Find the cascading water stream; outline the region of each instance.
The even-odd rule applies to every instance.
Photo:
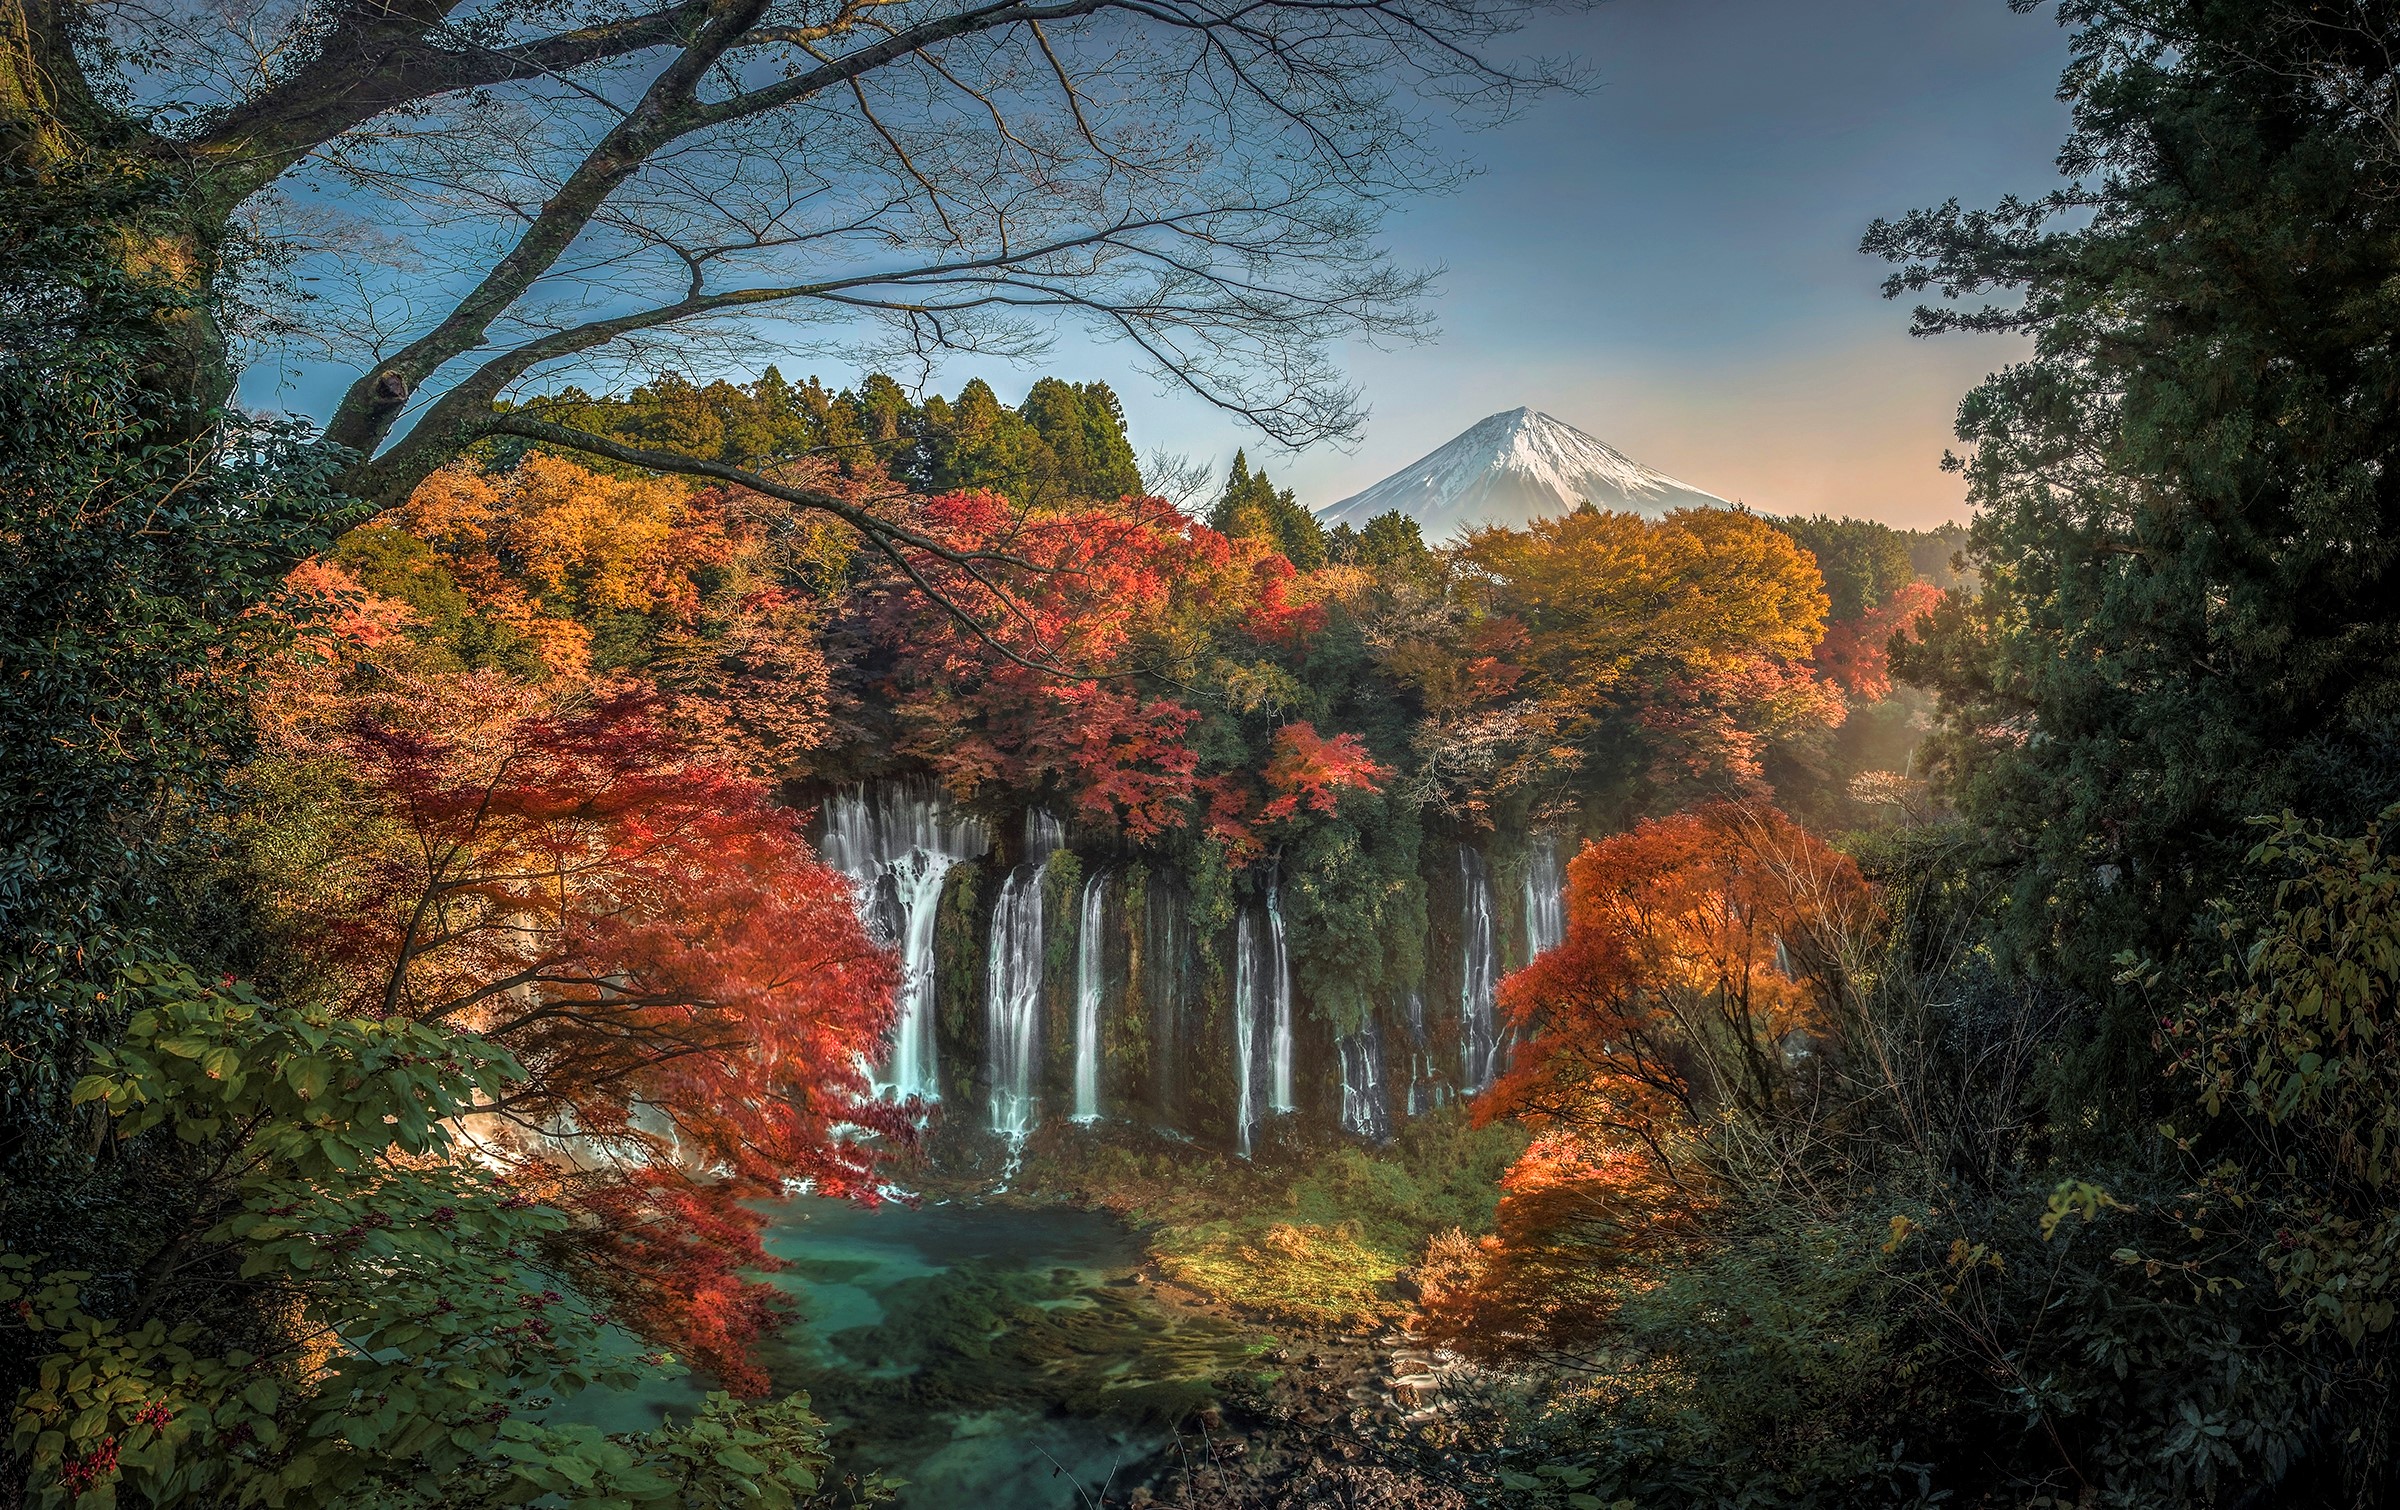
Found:
[[[1237,1149],[1244,1158],[1251,1153],[1251,1136],[1255,1119],[1253,1090],[1257,1004],[1257,965],[1252,914],[1245,908],[1237,914],[1235,950],[1234,1013]]]
[[[1007,878],[993,913],[988,957],[987,1032],[992,1131],[1015,1143],[1032,1131],[1036,1121],[1035,1076],[1038,1064],[1043,964],[1043,883],[1050,854],[1063,839],[1057,819],[1038,811],[1027,816],[1026,857]]]
[[[1496,943],[1489,877],[1481,854],[1470,845],[1460,846],[1462,906],[1461,932],[1462,966],[1460,996],[1463,1090],[1470,1095],[1485,1089],[1497,1075],[1499,1053],[1494,1020],[1496,993]]]
[[[1100,1013],[1105,982],[1104,917],[1106,874],[1094,873],[1085,883],[1079,919],[1073,1121],[1088,1124],[1100,1119]]]
[[[1338,1046],[1342,1096],[1341,1121],[1345,1131],[1380,1145],[1391,1137],[1389,1103],[1382,1078],[1382,1039],[1372,1019],[1355,1032],[1342,1038]]]
[[[1275,1114],[1287,1114],[1296,1110],[1293,1082],[1293,1004],[1290,966],[1277,884],[1271,880],[1267,892],[1265,909],[1268,922],[1270,1027],[1268,1110]]]
[[[853,882],[862,914],[881,937],[900,952],[899,1006],[887,1062],[875,1081],[877,1092],[897,1100],[940,1098],[934,1027],[934,932],[942,888],[952,866],[988,852],[990,839],[982,823],[958,813],[935,785],[918,778],[849,787],[827,798],[821,851],[826,862]]]
[[[1566,930],[1564,889],[1556,836],[1545,834],[1537,837],[1530,851],[1524,874],[1524,909],[1528,959],[1534,958],[1563,943]]]

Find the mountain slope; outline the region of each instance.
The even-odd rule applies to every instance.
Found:
[[[1547,414],[1522,407],[1485,418],[1438,449],[1369,488],[1331,506],[1321,515],[1326,524],[1362,527],[1375,516],[1395,509],[1417,520],[1428,541],[1456,539],[1472,526],[1489,523],[1519,526],[1535,518],[1559,515],[1588,500],[1599,507],[1656,516],[1684,506],[1727,506],[1727,501],[1639,464],[1595,438]]]

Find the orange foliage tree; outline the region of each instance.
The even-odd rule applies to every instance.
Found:
[[[1501,1006],[1521,1042],[1511,1069],[1476,1105],[1478,1119],[1521,1118],[1536,1132],[1531,1148],[1505,1181],[1495,1237],[1453,1264],[1429,1292],[1434,1330],[1466,1346],[1574,1353],[1605,1333],[1609,1295],[1664,1249],[1695,1241],[1728,1162],[1792,1159],[1808,1122],[1787,1112],[1807,1099],[1844,1044],[1845,946],[1867,920],[1874,899],[1853,864],[1775,810],[1718,802],[1588,844],[1570,866],[1567,939],[1503,982]]]

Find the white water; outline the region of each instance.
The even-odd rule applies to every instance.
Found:
[[[1077,1001],[1073,1120],[1079,1123],[1095,1123],[1101,1115],[1099,1085],[1101,1001],[1105,985],[1104,922],[1105,875],[1097,872],[1086,880],[1080,911],[1077,970]]]
[[[1061,828],[1055,817],[1037,812],[1027,816],[1026,861],[1010,873],[993,912],[988,963],[987,1030],[992,1130],[1013,1141],[1020,1140],[1036,1125],[1035,1079],[1038,1063],[1043,963],[1043,882],[1050,854],[1061,842]]]
[[[1406,1002],[1409,1078],[1405,1099],[1406,1114],[1412,1118],[1424,1113],[1440,1102],[1441,1081],[1434,1070],[1426,1021],[1425,1001],[1421,992],[1411,989]]]
[[[1293,1090],[1293,1009],[1291,975],[1277,885],[1271,880],[1267,893],[1266,912],[1269,928],[1269,962],[1271,970],[1271,1032],[1269,1064],[1269,1111],[1279,1115],[1297,1110]]]
[[[1482,856],[1473,846],[1461,845],[1460,853],[1462,893],[1461,946],[1463,963],[1460,996],[1463,1090],[1470,1095],[1485,1089],[1496,1076],[1499,1059],[1494,1020],[1496,993],[1496,942],[1489,879]]]
[[[1389,1102],[1383,1085],[1381,1039],[1372,1021],[1341,1040],[1338,1047],[1342,1095],[1341,1124],[1347,1132],[1377,1143],[1387,1142],[1390,1136]]]
[[[1237,914],[1235,957],[1234,1010],[1237,1148],[1245,1158],[1250,1154],[1252,1129],[1255,1118],[1253,1108],[1254,1032],[1257,992],[1254,932],[1251,913],[1245,908]]]
[[[1524,872],[1524,909],[1528,959],[1535,958],[1564,942],[1566,927],[1563,882],[1556,836],[1545,834],[1535,838]]]
[[[947,873],[954,865],[989,851],[989,837],[981,822],[958,813],[938,787],[919,778],[848,787],[827,799],[821,851],[826,862],[854,882],[862,915],[876,925],[879,899],[888,900],[892,914],[877,931],[900,952],[899,1010],[891,1038],[889,1058],[875,1082],[878,1093],[899,1100],[940,1098],[934,1027],[934,933],[939,901]]]

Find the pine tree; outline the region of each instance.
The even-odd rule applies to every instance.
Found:
[[[1982,594],[1945,610],[1929,643],[1898,661],[1900,674],[1941,691],[1946,712],[1935,753],[1943,781],[2011,892],[2008,935],[2020,958],[2107,1002],[2093,1079],[2144,1054],[2151,1020],[2114,985],[2121,950],[2172,961],[2257,834],[2245,820],[2286,810],[2351,832],[2400,794],[2400,342],[2399,169],[2388,136],[2400,15],[2387,6],[2072,0],[2063,19],[2079,27],[2066,83],[2075,129],[2061,159],[2077,187],[1975,213],[1950,204],[1873,228],[1865,248],[1901,264],[1886,291],[2004,296],[1988,307],[1920,309],[1918,331],[2005,330],[2031,335],[2034,355],[1975,388],[1959,411]]]
[[[1315,570],[1328,560],[1327,537],[1322,523],[1298,501],[1290,489],[1277,490],[1263,469],[1253,474],[1243,452],[1237,451],[1225,488],[1210,517],[1210,526],[1233,538],[1266,540],[1302,571]]]

